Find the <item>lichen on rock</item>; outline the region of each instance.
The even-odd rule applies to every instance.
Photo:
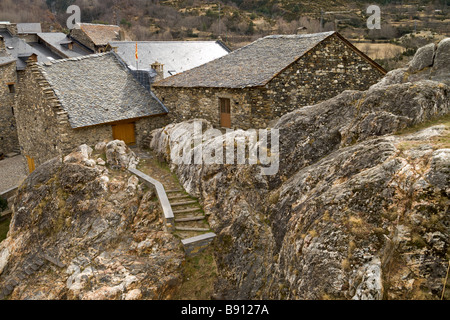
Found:
[[[316,105],[303,107],[283,116],[272,127],[280,131],[279,172],[272,176],[261,176],[256,165],[239,166],[223,164],[176,164],[171,158],[170,151],[178,141],[173,134],[173,128],[190,125],[182,123],[155,130],[151,144],[162,159],[166,159],[188,192],[200,198],[211,225],[217,235],[215,243],[215,258],[219,271],[216,295],[233,299],[440,299],[449,258],[450,238],[449,162],[448,149],[450,98],[448,63],[441,65],[448,53],[448,39],[440,42],[432,55],[430,46],[419,51],[411,67],[393,71],[367,91],[345,91],[334,98]],[[203,142],[204,146],[227,140],[232,133]],[[402,132],[431,121],[431,124],[408,134]],[[437,119],[448,119],[436,125]]]
[[[177,239],[165,230],[158,203],[154,201],[154,193],[143,188],[136,177],[124,170],[114,170],[112,164],[125,168],[136,161],[134,153],[117,140],[95,151],[84,144],[62,159],[55,158],[41,165],[20,186],[14,204],[14,210],[8,238],[0,244],[0,288],[7,288],[9,299],[169,299],[181,283],[184,254]],[[106,150],[110,168],[96,164],[96,159]]]

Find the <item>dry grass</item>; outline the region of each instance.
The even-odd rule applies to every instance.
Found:
[[[214,259],[212,246],[210,246],[199,254],[193,257],[187,257],[184,267],[184,277],[182,286],[173,297],[174,300],[209,300],[214,291],[214,283],[217,276],[217,268]]]
[[[405,48],[394,44],[388,43],[355,43],[354,45],[360,50],[370,57],[372,59],[388,59],[393,58],[405,51]]]

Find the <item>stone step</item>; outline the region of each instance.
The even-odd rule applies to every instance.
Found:
[[[26,267],[24,270],[24,271],[27,275],[31,275],[34,274],[34,270],[30,269],[32,268]]]
[[[166,190],[166,193],[171,193],[182,192],[185,190],[178,189],[176,190]]]
[[[174,228],[178,231],[190,231],[203,232],[210,231],[210,229],[208,228],[202,228],[186,227],[176,227]]]
[[[45,262],[45,261],[39,258],[35,258],[34,263],[35,264],[39,266],[42,266]]]
[[[18,276],[17,276],[20,280],[24,280],[26,277],[26,276],[22,271],[21,274],[20,272]]]
[[[178,195],[176,196],[168,197],[169,200],[183,199],[190,198],[190,196],[188,195]]]
[[[175,222],[183,222],[198,221],[203,220],[206,218],[203,216],[197,216],[195,217],[188,217],[175,219]]]
[[[33,263],[29,266],[32,270],[37,271],[40,267],[40,266],[34,263]]]
[[[198,202],[196,201],[184,201],[186,202],[171,203],[171,205],[172,207],[177,206],[187,205],[194,204],[198,204]]]
[[[46,254],[43,254],[43,258],[53,264],[61,268],[65,267],[65,266],[58,258],[54,258]]]
[[[174,214],[193,213],[194,212],[201,211],[201,209],[199,208],[189,208],[191,209],[177,210],[173,211]]]

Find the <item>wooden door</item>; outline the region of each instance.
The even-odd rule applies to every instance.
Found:
[[[35,164],[34,159],[28,156],[26,156],[27,161],[28,165],[29,173],[32,173],[35,169]]]
[[[128,145],[136,144],[134,143],[136,142],[135,135],[135,123],[119,123],[121,124],[116,124],[112,125],[113,137],[114,139],[118,140],[122,140]]]
[[[231,116],[230,99],[225,98],[221,98],[219,99],[220,109],[220,126],[223,127],[227,128],[231,128]]]

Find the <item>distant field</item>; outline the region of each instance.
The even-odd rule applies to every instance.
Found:
[[[353,43],[357,48],[366,54],[373,59],[385,59],[392,58],[406,50],[403,47],[396,45],[388,43]]]

